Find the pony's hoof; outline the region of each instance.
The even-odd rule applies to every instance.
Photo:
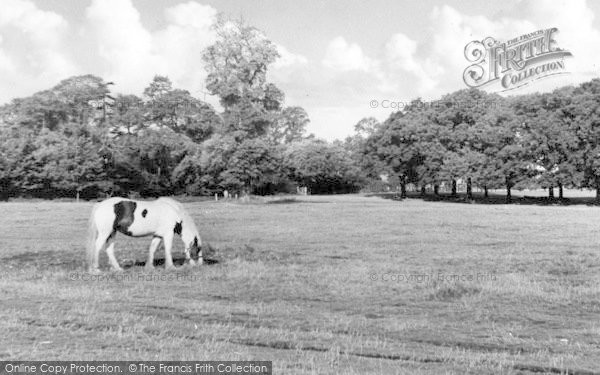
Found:
[[[167,266],[166,264],[165,269],[167,271],[173,271],[177,268],[173,265],[169,265]]]
[[[152,265],[145,265],[144,268],[145,271],[148,272],[152,272],[154,270],[154,266]]]
[[[118,268],[114,267],[112,269],[113,272],[123,272],[124,270],[123,268],[119,267]]]
[[[197,263],[198,265],[202,265],[204,262],[203,263],[203,259],[201,256],[199,259],[198,257]]]
[[[193,259],[189,259],[189,263],[188,261],[189,266],[195,266],[196,264],[196,263]]]

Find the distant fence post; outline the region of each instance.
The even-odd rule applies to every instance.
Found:
[[[215,195],[215,201],[218,201],[218,193],[215,193],[214,197]]]

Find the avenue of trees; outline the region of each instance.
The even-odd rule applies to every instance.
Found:
[[[44,197],[102,197],[108,195],[131,195],[152,196],[177,194],[210,195],[227,190],[231,193],[271,194],[281,192],[295,192],[297,186],[305,186],[312,193],[352,192],[381,183],[382,174],[405,195],[408,186],[439,192],[441,186],[448,186],[451,194],[456,195],[459,183],[466,185],[467,199],[471,199],[475,185],[487,194],[488,189],[504,189],[510,202],[512,189],[545,188],[550,196],[562,198],[564,188],[592,188],[600,195],[600,80],[596,79],[575,87],[565,87],[550,93],[503,97],[474,89],[466,89],[451,93],[434,102],[415,100],[382,123],[367,117],[356,124],[355,134],[344,141],[328,143],[305,133],[309,118],[303,107],[286,106],[284,93],[267,79],[267,70],[279,56],[275,45],[256,29],[240,22],[220,20],[216,25],[217,41],[203,52],[203,64],[207,71],[206,89],[220,100],[220,110],[174,86],[168,77],[156,75],[141,95],[110,95],[112,83],[92,75],[71,77],[46,90],[25,98],[15,99],[0,108],[0,198],[19,196]]]
[[[549,198],[555,197],[555,189],[562,200],[564,188],[585,188],[596,189],[596,199],[600,199],[600,79],[595,79],[575,87],[563,87],[551,93],[522,95],[505,98],[473,89],[466,89],[449,94],[434,102],[413,101],[402,111],[394,113],[382,124],[368,118],[357,124],[357,135],[346,141],[359,150],[357,160],[364,174],[373,178],[384,172],[397,179],[402,195],[406,194],[406,185],[411,184],[423,190],[431,186],[436,194],[441,183],[451,187],[451,194],[456,195],[456,181],[462,181],[466,186],[467,199],[472,199],[472,186],[477,186],[487,193],[488,189],[505,189],[507,202],[511,200],[511,189],[538,188],[548,189]]]

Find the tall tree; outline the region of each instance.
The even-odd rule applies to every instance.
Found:
[[[206,139],[216,130],[221,128],[221,119],[210,105],[192,97],[188,91],[179,89],[174,89],[168,77],[156,76],[150,84],[144,91],[147,100],[145,108],[146,124],[162,127],[167,127],[178,133],[184,134],[191,138],[194,142],[200,142]]]
[[[240,20],[231,20],[221,17],[215,25],[217,36],[216,42],[207,48],[203,57],[208,74],[207,79],[207,88],[211,93],[219,97],[224,108],[228,109],[232,105],[239,103],[242,98],[247,97],[254,99],[263,99],[278,93],[269,93],[274,87],[267,84],[267,69],[279,56],[275,45],[264,36],[259,30],[246,24]]]
[[[287,144],[301,140],[305,134],[306,130],[306,127],[310,121],[307,112],[301,107],[293,106],[284,108],[281,112],[271,124],[271,127],[268,131],[268,137],[272,143],[281,144],[279,143]]]
[[[577,135],[579,152],[574,156],[579,170],[584,171],[584,179],[583,186],[596,189],[596,203],[600,205],[600,158],[596,157],[600,154],[600,79],[595,79],[589,82],[585,82],[575,89],[571,104],[565,110],[567,117],[572,118],[571,125],[571,131]]]
[[[409,183],[418,183],[417,169],[423,162],[423,157],[420,153],[420,136],[418,126],[411,119],[408,115],[402,112],[395,112],[382,125],[365,140],[363,151],[365,158],[372,160],[375,167],[379,166],[383,170],[370,172],[373,178],[383,171],[387,172],[393,176],[398,176],[401,187],[401,196],[406,198],[406,185]]]
[[[269,184],[276,183],[281,170],[281,162],[275,148],[266,141],[259,139],[248,139],[237,145],[235,150],[228,159],[226,167],[220,175],[221,182],[220,185],[234,191],[241,191],[247,193],[256,193],[260,191],[260,187]]]
[[[208,75],[206,80],[207,88],[211,94],[218,96],[222,105],[225,109],[223,114],[224,124],[223,131],[232,133],[238,142],[243,139],[264,136],[276,118],[284,99],[283,92],[277,88],[274,84],[267,82],[267,69],[279,56],[275,45],[270,41],[259,31],[241,21],[236,21],[220,18],[215,26],[217,37],[216,42],[207,48],[203,56]]]
[[[571,117],[565,112],[571,99],[572,90],[558,90],[552,93],[527,95],[519,97],[518,100],[513,100],[512,109],[516,116],[518,122],[523,125],[523,140],[527,149],[531,165],[529,173],[534,183],[548,189],[549,197],[554,198],[554,188],[559,187],[559,196],[562,200],[563,185],[578,185],[582,182],[583,173],[577,172],[576,163],[573,157],[578,153],[578,143],[576,133],[572,131]]]
[[[457,195],[456,184],[459,179],[467,182],[467,198],[472,200],[472,193],[471,186],[472,176],[470,175],[473,171],[469,164],[473,159],[478,151],[476,146],[478,141],[474,137],[473,129],[495,102],[485,92],[475,89],[465,89],[443,96],[433,107],[432,125],[437,131],[437,137],[442,147],[443,163],[440,169],[440,174],[443,180],[450,181],[452,185],[452,195]]]

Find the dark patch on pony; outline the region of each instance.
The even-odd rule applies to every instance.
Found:
[[[142,214],[142,218],[143,217],[145,218],[148,212],[147,208],[146,210],[145,208],[142,212],[141,216]]]
[[[124,200],[115,204],[114,207],[115,219],[113,225],[113,229],[127,235],[131,236],[131,232],[128,230],[134,220],[134,214],[137,204],[133,201]]]
[[[181,235],[182,229],[182,222],[177,222],[175,225],[174,229],[174,233],[177,233],[175,234]]]

